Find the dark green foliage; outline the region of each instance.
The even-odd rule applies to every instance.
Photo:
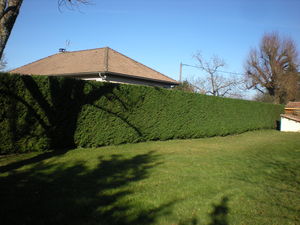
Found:
[[[87,81],[58,77],[24,76],[0,74],[0,153],[22,152],[49,149],[58,149],[78,146],[89,147],[154,140],[163,140],[179,138],[194,138],[233,134],[255,129],[274,128],[279,115],[283,110],[283,106],[240,100],[222,98],[142,86],[125,85]]]

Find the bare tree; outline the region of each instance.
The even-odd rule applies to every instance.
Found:
[[[20,8],[22,4],[23,0],[0,0],[0,58],[2,58],[3,52],[11,32],[17,17],[19,13]]]
[[[274,102],[274,97],[269,95],[269,93],[264,93],[258,92],[253,96],[252,100],[261,102],[272,103]]]
[[[270,33],[263,36],[259,49],[252,49],[249,54],[248,58],[245,65],[245,78],[248,89],[255,89],[262,93],[267,93],[274,98],[274,103],[283,104],[290,100],[294,100],[297,92],[297,84],[298,54],[296,47],[293,41],[287,38],[285,39],[280,38],[277,33]]]
[[[300,72],[298,72],[298,80],[297,85],[298,83],[298,88],[296,96],[295,101],[300,101]]]
[[[77,7],[81,4],[89,4],[90,1],[88,0],[57,0],[58,4],[59,11],[62,8],[66,7],[66,8],[70,9],[79,8]]]
[[[2,57],[3,53],[5,47],[12,30],[19,13],[19,11],[23,2],[23,0],[0,0],[0,58]],[[78,4],[87,4],[89,0],[57,0],[58,4],[59,9],[60,8],[64,6],[71,8],[75,7],[73,6],[78,6]]]
[[[4,53],[0,59],[0,73],[2,70],[3,72],[6,67],[7,63],[5,56],[5,55]]]
[[[198,78],[192,81],[193,86],[202,94],[207,94],[215,96],[226,97],[232,97],[241,98],[242,96],[239,86],[241,85],[241,80],[232,74],[231,77],[223,76],[219,69],[225,66],[225,61],[217,56],[213,56],[210,60],[205,60],[200,53],[199,53],[194,56],[199,64],[196,66],[205,72],[205,78]]]

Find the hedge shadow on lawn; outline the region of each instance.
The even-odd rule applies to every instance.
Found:
[[[127,187],[132,183],[145,179],[149,176],[149,169],[159,165],[159,155],[150,152],[129,158],[117,154],[112,155],[108,158],[99,157],[97,167],[91,169],[87,168],[84,161],[78,161],[71,166],[70,163],[49,164],[44,162],[44,159],[48,159],[59,155],[55,152],[44,153],[36,157],[21,161],[19,165],[13,163],[3,167],[1,172],[7,172],[10,174],[6,177],[0,177],[0,220],[2,225],[8,225],[20,224],[27,225],[54,224],[58,225],[73,224],[91,224],[114,225],[154,224],[161,217],[167,216],[172,214],[172,206],[180,201],[178,200],[173,200],[152,208],[144,209],[128,198],[134,192]],[[228,225],[228,197],[223,197],[219,204],[213,204],[213,209],[209,216],[211,221],[208,225]],[[193,218],[179,221],[178,225],[197,225],[204,224],[195,216]],[[30,169],[20,170],[15,170],[27,165],[31,166]]]
[[[175,202],[169,202],[154,208],[148,209],[144,209],[128,198],[133,192],[128,188],[129,184],[142,180],[148,177],[149,169],[159,164],[157,161],[159,155],[150,152],[129,158],[125,158],[120,155],[113,155],[108,158],[99,157],[97,167],[90,169],[86,167],[85,162],[79,161],[70,166],[70,164],[50,164],[43,161],[36,163],[29,169],[25,169],[21,171],[10,170],[8,177],[0,177],[0,216],[2,225],[11,224],[9,225],[18,224],[30,225],[51,224],[101,224],[105,225],[122,224],[126,225],[139,224],[150,224],[154,223],[156,219],[163,215],[170,213],[170,208]]]
[[[40,162],[49,158],[61,155],[70,150],[67,149],[61,149],[63,150],[55,151],[48,151],[44,152],[32,157],[21,160],[7,164],[7,165],[0,166],[0,173],[4,173],[13,170],[15,170],[24,166],[27,165]]]
[[[228,204],[229,198],[225,196],[224,196],[218,204],[213,204],[213,209],[211,213],[209,215],[211,222],[207,225],[229,225],[228,218],[229,209]],[[199,225],[203,224],[203,225],[205,224],[201,223],[197,217],[193,217],[193,218],[182,221],[180,221],[178,225]]]

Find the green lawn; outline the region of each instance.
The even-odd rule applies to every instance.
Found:
[[[126,225],[139,224],[187,225],[192,224],[212,225],[223,224],[249,224],[266,225],[300,224],[300,133],[283,133],[268,130],[245,133],[241,135],[190,140],[179,140],[130,144],[92,149],[78,149],[58,153],[52,152],[5,156],[0,157],[0,224],[45,225],[49,224],[58,225],[122,224]]]

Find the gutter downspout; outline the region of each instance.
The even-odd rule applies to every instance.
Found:
[[[104,72],[104,74],[100,72],[99,71],[98,76],[104,81],[105,80],[106,81],[107,76],[106,76]]]

